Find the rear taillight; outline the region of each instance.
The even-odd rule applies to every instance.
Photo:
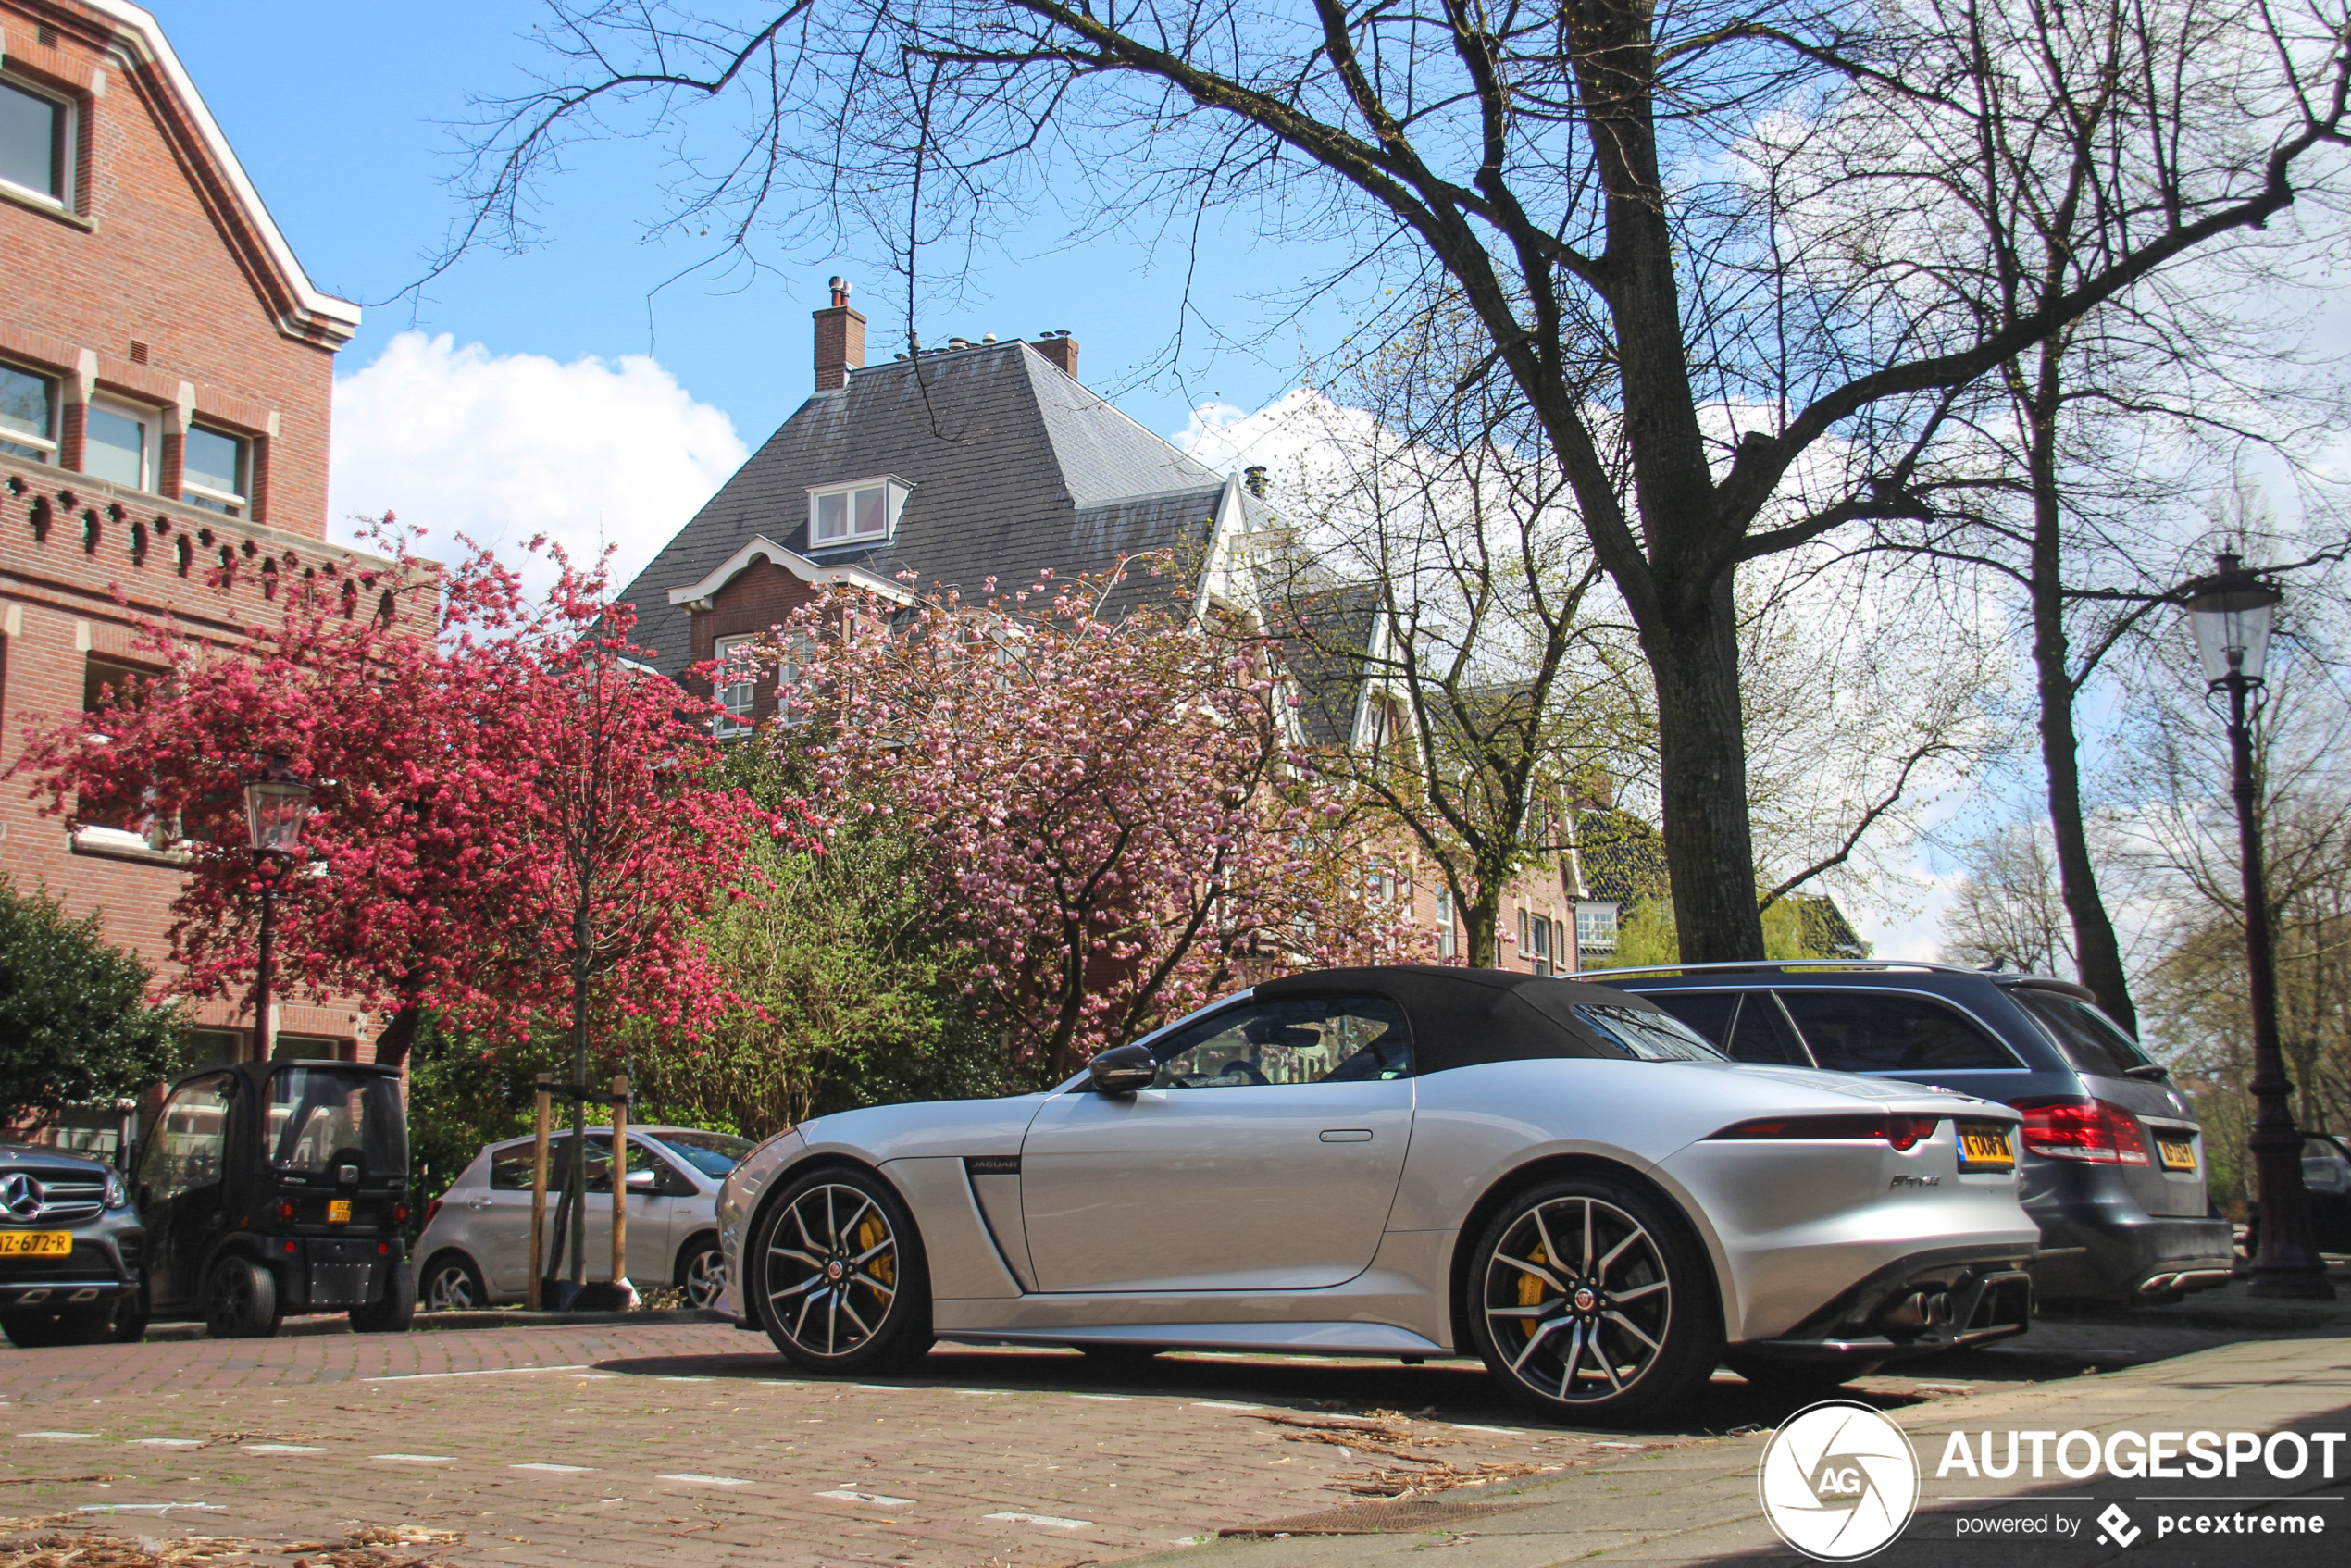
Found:
[[[291,1200],[281,1199],[274,1206],[275,1217],[281,1222],[290,1222],[295,1217],[296,1206]]]
[[[424,1214],[423,1226],[429,1228],[442,1205],[442,1200],[437,1198],[429,1201]]]
[[[2149,1164],[2148,1151],[2136,1120],[2126,1109],[2100,1100],[2069,1098],[2013,1102],[2022,1114],[2021,1139],[2025,1151],[2046,1157],[2092,1163],[2143,1166]]]
[[[1897,1151],[1907,1151],[1933,1135],[1938,1118],[1910,1115],[1827,1115],[1764,1118],[1734,1125],[1710,1136],[1715,1139],[1831,1140],[1882,1140]]]
[[[396,1226],[404,1226],[409,1217],[410,1211],[407,1205],[404,1202],[394,1204],[391,1211],[392,1222]]]

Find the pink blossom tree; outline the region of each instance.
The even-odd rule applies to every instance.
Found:
[[[1265,648],[1254,639],[1184,623],[1148,604],[1113,616],[1108,605],[1160,574],[1148,559],[1101,576],[998,593],[991,579],[976,603],[942,591],[903,604],[869,591],[835,591],[799,613],[765,653],[781,669],[788,722],[769,727],[769,744],[802,752],[826,808],[878,814],[927,845],[937,897],[963,925],[979,954],[969,987],[1005,1029],[1015,1058],[1058,1073],[1201,1004],[1253,969],[1392,961],[1423,955],[1428,940],[1375,892],[1376,846],[1332,791],[1309,782],[1283,736]]]

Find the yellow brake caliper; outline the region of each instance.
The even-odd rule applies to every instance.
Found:
[[[860,1226],[857,1235],[858,1251],[862,1253],[880,1245],[888,1234],[877,1215],[868,1215]],[[894,1250],[877,1254],[866,1265],[871,1276],[886,1288],[894,1289]]]
[[[1529,1307],[1539,1305],[1543,1296],[1543,1283],[1533,1275],[1520,1272],[1517,1288],[1520,1305]],[[1528,1261],[1540,1267],[1549,1268],[1549,1261],[1543,1247],[1538,1243]],[[1538,1332],[1538,1323],[1531,1317],[1520,1320],[1523,1336],[1530,1339]]]

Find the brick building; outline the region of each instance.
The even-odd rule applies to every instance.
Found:
[[[233,643],[289,574],[365,571],[380,563],[326,543],[330,404],[334,355],[358,326],[358,308],[312,286],[152,15],[121,0],[0,0],[0,253],[7,258],[0,301],[0,765],[18,762],[28,728],[87,704],[108,679],[137,666],[131,638],[138,620],[168,612],[191,634]],[[77,915],[98,910],[107,934],[161,966],[178,873],[174,848],[155,823],[77,823],[40,815],[20,778],[0,793],[0,865],[21,890],[43,885]],[[353,1007],[310,1006],[290,997],[275,1019],[280,1052],[364,1056],[368,1021]],[[255,1054],[249,1008],[220,1002],[201,1010],[195,1049],[222,1059]],[[207,583],[214,568],[235,563],[230,587]]]
[[[945,347],[867,366],[865,319],[838,279],[830,305],[814,312],[814,392],[622,593],[641,613],[636,635],[671,677],[754,641],[829,583],[852,583],[902,595],[909,572],[918,589],[955,587],[975,594],[989,577],[1017,586],[1048,568],[1062,576],[1102,571],[1133,554],[1164,551],[1178,568],[1129,591],[1161,595],[1179,610],[1267,627],[1266,589],[1251,544],[1275,523],[1269,505],[1238,477],[1223,477],[1126,416],[1078,380],[1079,343],[1064,332],[1032,341],[951,338]],[[1298,710],[1304,743],[1377,746],[1387,698],[1354,661],[1292,660],[1311,699]],[[1574,969],[1573,905],[1557,865],[1527,874],[1505,902],[1507,966],[1561,974]],[[1437,871],[1402,849],[1383,887],[1437,933],[1439,952],[1459,958],[1461,929]],[[776,714],[773,673],[721,689],[730,732],[743,735]],[[1362,636],[1380,635],[1375,617],[1364,616]]]

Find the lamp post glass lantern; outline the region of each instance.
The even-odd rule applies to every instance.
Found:
[[[266,1060],[273,1052],[270,1011],[275,908],[283,867],[297,859],[314,787],[292,772],[287,755],[274,754],[264,777],[244,781],[243,790],[250,844],[254,854],[261,903],[258,927],[254,1012],[255,1055]]]
[[[2332,1299],[2334,1293],[2314,1245],[2301,1164],[2302,1138],[2291,1112],[2292,1083],[2286,1073],[2280,1040],[2273,952],[2250,720],[2264,682],[2267,647],[2281,590],[2246,567],[2234,553],[2216,556],[2217,572],[2183,585],[2184,596],[2209,689],[2227,695],[2233,794],[2239,835],[2253,1062],[2249,1089],[2257,1108],[2247,1148],[2255,1164],[2258,1213],[2258,1242],[2250,1290],[2255,1296]]]

